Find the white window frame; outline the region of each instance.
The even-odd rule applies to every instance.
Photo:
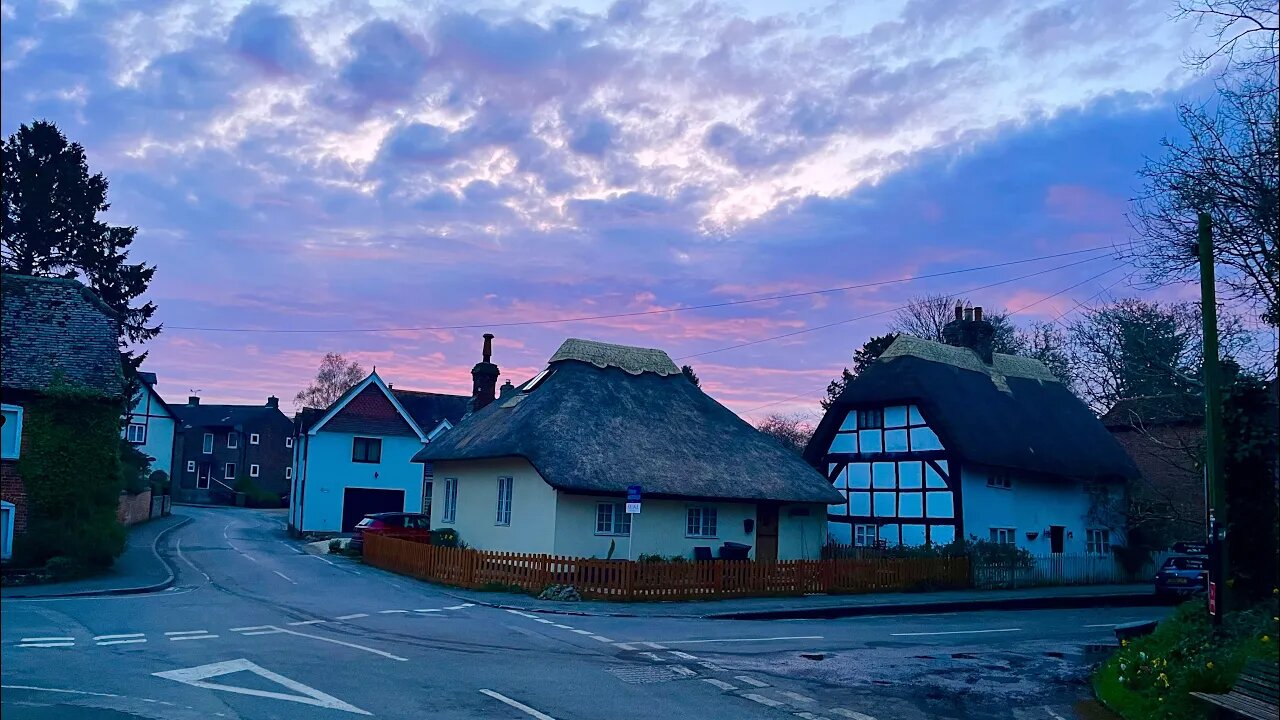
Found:
[[[1086,530],[1086,553],[1092,555],[1109,555],[1111,552],[1111,547],[1110,530],[1105,528],[1090,528]]]
[[[596,506],[596,524],[595,535],[602,536],[631,536],[631,515],[625,512],[626,507],[624,502],[599,502]],[[608,507],[608,517],[607,522],[602,524],[601,512]]]
[[[511,522],[511,518],[513,487],[513,477],[499,477],[497,480],[497,501],[495,525],[502,526],[510,526]]]
[[[854,524],[852,536],[854,546],[861,547],[874,547],[878,539],[878,526],[874,524]]]
[[[130,422],[126,430],[126,441],[132,444],[145,444],[147,440],[147,425],[143,423]]]
[[[686,525],[685,536],[691,538],[704,538],[713,539],[718,538],[718,507],[708,505],[700,505],[698,506],[688,506],[686,514]],[[695,513],[698,518],[695,523]]]
[[[238,432],[234,431],[229,431],[227,437],[227,442],[226,447],[229,449],[234,449],[238,448]]]
[[[212,466],[210,466],[208,470],[208,474],[202,478],[197,471],[196,489],[201,490],[206,490],[210,489],[212,482]],[[203,480],[203,486],[200,484]]]
[[[22,406],[7,404],[0,405],[5,414],[9,416],[12,420],[6,420],[6,424],[11,421],[15,424],[15,442],[12,447],[4,447],[0,453],[0,458],[5,459],[18,459],[21,455],[21,450],[23,419],[23,410]]]
[[[991,542],[999,544],[1016,545],[1016,528],[1002,527],[991,527],[989,530],[989,538]]]
[[[1012,480],[1010,474],[1006,471],[992,471],[987,478],[987,486],[999,489],[1012,489]]]
[[[202,450],[203,454],[212,454],[213,452],[215,439],[214,434],[206,432],[203,436],[203,441]]]
[[[259,477],[260,471],[260,466],[257,464],[251,464],[249,467],[249,476],[254,478]]]
[[[260,445],[260,435],[257,433],[251,433],[249,437],[249,443],[252,445]]]
[[[458,482],[458,478],[446,478],[443,489],[444,498],[444,502],[441,519],[442,523],[456,523],[456,517],[457,493]]]
[[[293,467],[285,467],[285,480],[291,480],[293,476]]]
[[[293,441],[293,437],[289,436],[291,437],[286,437],[285,444],[286,448],[292,448],[294,443]]]
[[[224,480],[232,480],[236,479],[237,464],[233,462],[229,462],[224,464]]]
[[[192,460],[187,460],[187,472],[196,472],[196,461]]]

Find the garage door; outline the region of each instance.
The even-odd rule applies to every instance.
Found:
[[[351,532],[356,524],[367,514],[382,512],[400,512],[404,510],[404,490],[345,488],[344,495],[342,517],[342,532]]]

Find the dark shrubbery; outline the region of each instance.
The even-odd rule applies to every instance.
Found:
[[[434,546],[457,548],[466,546],[461,541],[460,536],[456,530],[452,528],[444,528],[440,529],[432,530],[430,536],[430,544]]]
[[[236,481],[233,489],[238,493],[245,494],[245,503],[246,507],[265,508],[281,507],[281,500],[276,494],[260,486],[252,479],[242,474]]]

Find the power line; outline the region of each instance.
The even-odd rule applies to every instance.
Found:
[[[1129,263],[1125,262],[1086,279],[1052,294],[1041,298],[1031,303],[1008,312],[1007,315],[1013,315],[1036,306],[1048,300],[1106,275],[1127,265]]]
[[[339,328],[317,329],[225,327],[166,325],[164,330],[240,333],[299,334],[371,333],[446,330],[484,329],[579,322],[645,316],[726,307],[820,295],[923,280],[1005,267],[1113,249],[1109,246],[1097,246],[1091,248],[973,267],[888,280],[875,281],[843,286],[729,301],[660,309],[564,318],[486,323],[383,328]]]

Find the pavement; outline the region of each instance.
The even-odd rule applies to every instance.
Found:
[[[74,596],[136,594],[162,590],[170,586],[176,574],[158,552],[157,545],[167,533],[191,520],[183,514],[172,514],[166,517],[158,518],[130,527],[124,550],[109,570],[93,577],[62,582],[0,588],[0,598],[42,598]]]
[[[1165,617],[1169,609],[1126,607],[948,612],[742,622],[691,617],[570,616],[492,607],[459,599],[442,589],[332,556],[312,554],[287,536],[282,512],[229,508],[182,508],[192,520],[161,537],[159,554],[175,568],[176,581],[166,590],[141,594],[3,599],[4,632],[0,640],[0,707],[5,720],[171,718],[268,718],[314,720],[362,715],[383,718],[497,718],[501,720],[660,720],[687,717],[721,720],[921,720],[930,719],[1077,720],[1076,706],[1089,698],[1088,671],[1114,641],[1114,626]]]

